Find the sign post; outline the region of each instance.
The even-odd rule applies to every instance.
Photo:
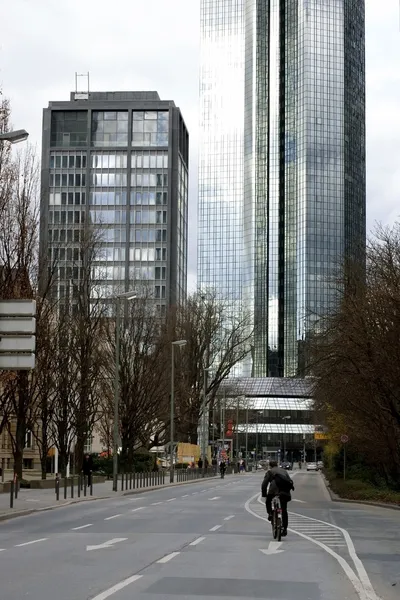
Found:
[[[349,437],[345,434],[341,436],[341,442],[343,443],[344,457],[343,477],[344,481],[346,478],[346,444],[348,443],[349,439]]]

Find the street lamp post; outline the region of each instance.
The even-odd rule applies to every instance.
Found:
[[[286,416],[281,418],[284,420],[284,449],[283,456],[284,454],[283,461],[286,461],[286,426],[287,420],[291,419],[291,416]]]
[[[211,366],[204,368],[203,373],[203,404],[202,409],[201,430],[202,436],[201,451],[202,460],[203,462],[202,469],[203,477],[205,474],[206,447],[207,449],[206,435],[208,439],[208,428],[206,422],[206,412],[207,390],[207,373],[211,370]]]
[[[173,454],[174,432],[174,390],[175,368],[174,362],[175,358],[174,353],[174,347],[176,346],[181,347],[186,345],[187,341],[185,340],[178,340],[171,343],[171,383],[170,406],[170,483],[174,483],[174,469]]]
[[[13,144],[16,143],[24,141],[28,138],[29,134],[23,129],[19,130],[11,131],[8,132],[2,133],[0,135],[0,141],[7,141]]]
[[[119,437],[119,391],[120,355],[120,302],[122,299],[131,300],[137,297],[137,292],[131,291],[116,296],[116,319],[115,342],[115,369],[114,392],[114,413],[113,436],[113,444],[114,448],[113,455],[113,491],[117,491],[118,487],[118,459]]]

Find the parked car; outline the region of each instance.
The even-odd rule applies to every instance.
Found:
[[[318,469],[323,469],[324,467],[324,463],[322,461],[318,461],[317,464]]]
[[[307,471],[318,471],[318,468],[317,463],[313,462],[309,462],[311,463],[307,463]]]

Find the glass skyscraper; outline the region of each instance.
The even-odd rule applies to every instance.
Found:
[[[251,309],[254,319],[254,344],[251,372],[252,376],[293,376],[302,373],[305,359],[303,349],[309,332],[316,328],[319,318],[333,308],[337,299],[334,279],[346,259],[362,260],[365,241],[365,9],[363,0],[202,0],[201,137],[199,196],[200,233],[199,238],[199,285],[214,287],[222,293],[239,299]]]

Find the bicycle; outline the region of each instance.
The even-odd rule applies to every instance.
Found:
[[[281,541],[282,531],[282,512],[280,500],[279,495],[275,495],[272,501],[272,516],[271,521],[273,536],[274,539]]]

